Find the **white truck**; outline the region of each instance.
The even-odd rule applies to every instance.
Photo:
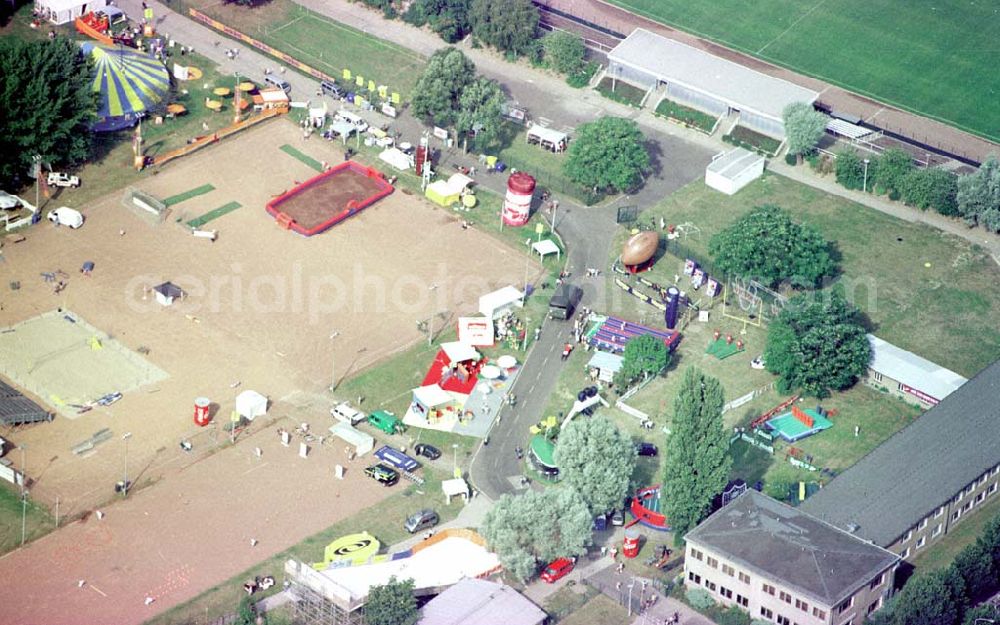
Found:
[[[47,219],[58,226],[66,226],[73,229],[76,229],[82,226],[84,222],[84,217],[80,212],[74,209],[66,207],[60,207],[50,211],[47,215]]]
[[[59,187],[80,187],[80,179],[76,176],[64,173],[50,172],[47,178],[48,185]]]
[[[353,426],[358,424],[366,419],[366,415],[362,412],[350,406],[349,402],[345,401],[331,408],[330,412],[333,417],[339,421],[347,423]]]

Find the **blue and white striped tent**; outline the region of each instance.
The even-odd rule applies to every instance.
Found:
[[[170,91],[170,75],[162,62],[150,56],[128,48],[109,48],[88,42],[81,45],[84,53],[93,57],[95,68],[93,90],[101,94],[97,114],[98,119],[92,127],[94,131],[101,132],[114,131],[133,126],[148,110],[161,102]]]

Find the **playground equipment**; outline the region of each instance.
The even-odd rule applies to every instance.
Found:
[[[587,339],[590,345],[599,349],[619,354],[623,352],[626,344],[633,337],[643,335],[650,335],[662,340],[669,350],[675,349],[681,337],[679,332],[671,330],[658,330],[651,328],[616,317],[607,317],[595,331],[588,333]]]
[[[283,228],[292,230],[304,236],[311,236],[321,233],[392,193],[393,188],[377,170],[352,161],[345,161],[299,185],[267,203],[266,209]],[[355,177],[355,184],[349,186],[363,188],[367,195],[361,195],[350,190],[340,191],[342,181],[338,177]],[[327,189],[326,185],[334,185],[338,190]]]
[[[655,261],[655,255],[659,245],[659,234],[654,231],[642,231],[633,235],[625,242],[621,255],[621,262],[629,273],[635,274],[650,269]]]
[[[637,522],[657,531],[667,531],[671,529],[665,516],[661,511],[661,491],[660,484],[638,490],[631,502],[630,510]]]
[[[799,393],[794,395],[777,406],[759,416],[752,421],[750,425],[751,430],[759,427],[771,418],[796,402],[800,397]]]
[[[713,339],[706,350],[706,353],[715,356],[717,359],[722,360],[745,350],[745,343],[740,339],[734,340],[732,334],[728,333],[723,337],[718,329],[713,332]]]
[[[766,421],[766,425],[787,442],[792,443],[829,428],[834,424],[826,417],[830,415],[819,406],[814,409],[803,410],[793,405],[790,412],[773,417]]]

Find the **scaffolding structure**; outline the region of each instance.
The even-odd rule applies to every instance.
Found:
[[[289,584],[288,591],[292,597],[296,622],[308,625],[365,625],[363,602],[355,600],[348,592],[346,597],[342,596],[344,589],[327,588],[331,583],[306,564],[289,559],[285,566],[286,579]]]

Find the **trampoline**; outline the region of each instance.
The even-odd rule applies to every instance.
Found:
[[[787,442],[792,443],[829,428],[833,425],[821,409],[807,409],[803,410],[793,406],[791,411],[772,418],[766,422],[767,426]]]
[[[266,209],[283,228],[292,230],[304,236],[311,236],[321,233],[392,193],[393,188],[377,170],[352,161],[345,161],[282,194],[268,203]]]
[[[638,522],[645,526],[658,531],[667,531],[671,529],[661,508],[661,492],[660,485],[639,489],[632,499],[630,510]]]

